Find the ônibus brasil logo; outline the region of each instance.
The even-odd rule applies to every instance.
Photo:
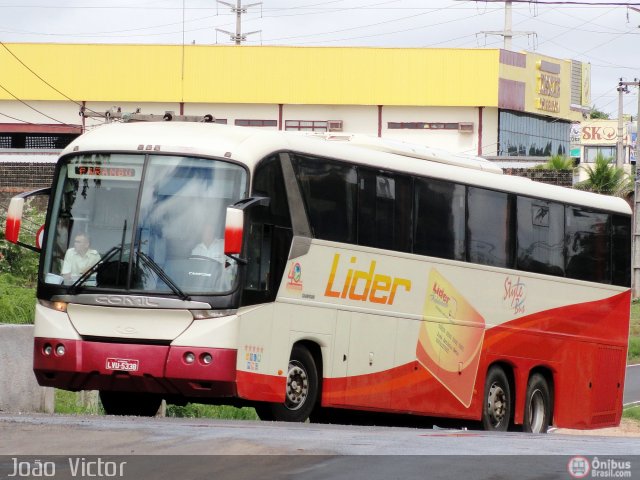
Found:
[[[580,456],[576,456],[571,458],[568,463],[567,468],[570,475],[574,478],[585,478],[589,473],[591,469],[590,463],[588,459],[584,457]]]
[[[581,456],[571,457],[567,465],[567,469],[570,475],[574,478],[584,478],[591,473],[591,477],[610,478],[632,478],[631,466],[631,461],[611,458],[602,458],[594,457],[590,460]]]

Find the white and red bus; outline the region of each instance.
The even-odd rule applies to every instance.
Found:
[[[69,390],[98,390],[107,414],[155,415],[162,398],[172,403],[196,402],[255,406],[260,418],[290,421],[323,418],[334,409],[403,413],[480,421],[487,430],[505,430],[515,425],[532,432],[545,432],[549,425],[582,429],[618,425],[621,415],[629,324],[631,209],[624,200],[507,176],[489,162],[381,139],[321,137],[203,123],[157,122],[106,125],[79,137],[63,151],[55,171],[42,243],[36,306],[34,368],[39,384]],[[17,242],[23,196],[10,206],[7,238]]]

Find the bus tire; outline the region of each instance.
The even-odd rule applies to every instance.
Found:
[[[289,362],[286,383],[285,402],[281,404],[267,403],[256,405],[256,412],[261,420],[268,420],[292,422],[306,422],[319,399],[319,381],[316,363],[309,350],[297,344],[293,349]]]
[[[546,380],[543,375],[536,373],[529,380],[526,393],[523,426],[523,431],[531,433],[546,433],[551,422],[551,397],[549,388]]]
[[[156,415],[160,407],[162,400],[159,396],[147,393],[126,392],[100,391],[99,394],[102,405],[107,415],[128,416],[152,417]]]
[[[489,369],[485,382],[482,415],[482,424],[484,429],[490,431],[507,431],[510,423],[512,406],[510,387],[508,379],[503,369],[498,366],[494,366]]]

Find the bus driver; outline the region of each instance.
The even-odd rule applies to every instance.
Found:
[[[215,228],[213,224],[209,223],[204,226],[202,234],[202,242],[195,246],[192,250],[191,255],[209,258],[219,263],[221,267],[221,273],[218,286],[219,290],[227,290],[231,288],[232,282],[235,277],[236,271],[236,267],[228,264],[224,253],[224,238],[216,238]]]
[[[95,250],[90,248],[90,239],[87,233],[80,233],[75,236],[74,243],[74,247],[68,249],[65,255],[61,272],[64,279],[65,283],[76,280],[100,260],[100,254]]]

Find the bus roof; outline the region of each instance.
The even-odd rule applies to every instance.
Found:
[[[62,154],[103,151],[120,152],[152,152],[225,158],[244,163],[251,171],[261,159],[276,152],[290,151],[337,159],[382,169],[425,176],[560,202],[630,215],[631,209],[628,203],[621,198],[596,194],[532,181],[526,178],[501,174],[501,169],[479,157],[465,156],[423,146],[359,135],[314,135],[205,123],[179,122],[135,122],[108,124],[94,129],[80,136],[65,149]]]

